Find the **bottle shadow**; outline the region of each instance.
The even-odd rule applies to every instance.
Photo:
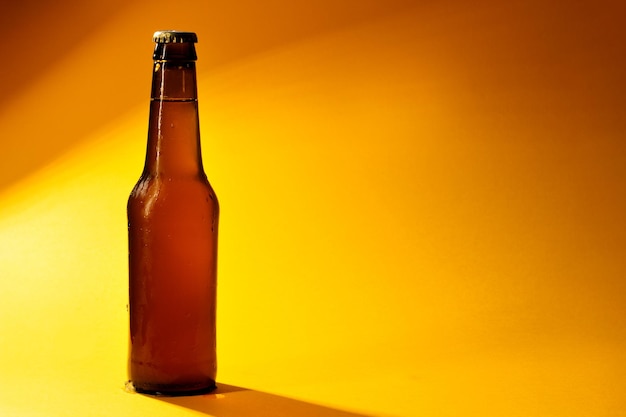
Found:
[[[198,396],[176,397],[151,397],[168,403],[200,412],[213,417],[325,417],[366,417],[365,415],[344,411],[258,391],[240,387],[223,384],[218,384],[218,388],[212,393]]]

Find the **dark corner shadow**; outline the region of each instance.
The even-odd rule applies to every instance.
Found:
[[[161,397],[149,396],[158,400],[204,413],[213,417],[351,417],[366,417],[365,415],[344,411],[258,391],[240,387],[223,384],[218,384],[218,389],[209,394],[184,397]]]

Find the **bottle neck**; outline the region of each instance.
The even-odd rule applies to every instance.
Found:
[[[155,59],[154,66],[150,108],[148,142],[144,175],[168,177],[191,177],[204,176],[201,157],[196,78],[195,62],[190,59],[165,60]],[[159,46],[171,46],[180,49],[188,44],[168,44]],[[163,50],[164,55],[168,50]]]
[[[191,61],[162,61],[158,60],[154,62],[151,95],[151,100],[176,101],[197,101],[197,88],[195,62]]]

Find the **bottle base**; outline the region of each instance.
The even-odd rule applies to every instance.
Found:
[[[126,385],[128,391],[133,391],[137,393],[155,396],[189,396],[206,394],[214,391],[217,387],[214,381],[211,381],[207,384],[190,386],[188,385],[172,385],[150,384],[137,384],[132,381],[128,381]]]

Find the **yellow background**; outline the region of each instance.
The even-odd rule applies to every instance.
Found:
[[[238,415],[519,416],[614,416],[626,414],[626,259],[626,116],[624,2],[603,0],[562,3],[537,1],[297,1],[237,2],[148,0],[95,2],[31,0],[3,7],[0,118],[0,416]],[[153,31],[172,28],[197,31],[202,140],[205,168],[221,202],[218,323],[219,395],[162,401],[124,392],[127,327],[126,199],[142,168],[145,149]]]

